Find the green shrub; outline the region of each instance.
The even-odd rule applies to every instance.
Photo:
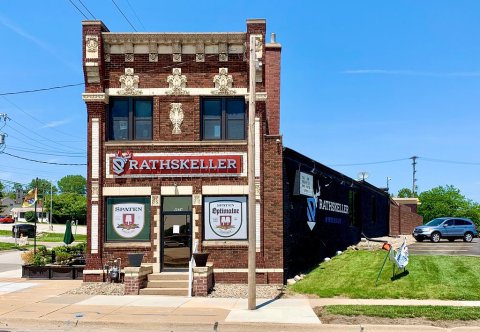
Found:
[[[72,257],[73,256],[69,253],[60,251],[61,252],[56,252],[56,263],[59,264],[67,264]]]
[[[42,254],[38,253],[34,255],[33,264],[33,265],[38,266],[42,266],[46,265],[46,259]]]
[[[35,213],[32,211],[29,211],[25,212],[25,220],[28,222],[34,222],[35,218]]]

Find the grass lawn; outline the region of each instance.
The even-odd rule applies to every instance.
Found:
[[[387,251],[362,251],[348,250],[330,261],[321,263],[321,265],[309,273],[304,279],[289,287],[293,291],[299,293],[312,294],[323,297],[372,298],[372,299],[387,298],[434,299],[469,300],[480,300],[480,277],[480,257],[409,255],[408,273],[398,276],[392,280],[392,265],[388,260],[376,287],[375,281]]]
[[[39,236],[37,236],[37,241],[42,242],[63,242],[64,237],[64,233],[44,233]],[[74,234],[75,241],[86,241],[86,235],[79,234],[75,235]]]
[[[392,306],[370,305],[332,305],[324,307],[324,311],[329,314],[352,316],[358,316],[360,315],[373,317],[396,318],[424,318],[430,320],[477,320],[480,316],[480,307],[462,307],[440,306]]]
[[[40,242],[63,242],[64,234],[62,233],[44,233],[38,236],[37,237],[37,241]],[[87,238],[86,235],[80,234],[76,234],[78,235],[74,235],[75,239],[75,241],[86,241]],[[8,230],[0,230],[0,236],[11,236],[12,232]],[[33,241],[33,238],[30,238],[29,241]]]
[[[33,246],[29,245],[20,247],[14,244],[15,243],[10,243],[0,242],[0,251],[9,250],[15,250],[15,249],[19,250],[23,249],[23,250],[31,248],[33,248]]]

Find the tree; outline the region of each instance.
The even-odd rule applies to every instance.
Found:
[[[60,179],[57,183],[59,188],[62,193],[75,193],[81,195],[85,195],[86,193],[86,180],[83,176],[79,175],[68,175]]]
[[[44,194],[46,195],[50,195],[51,183],[49,180],[45,179],[38,178],[38,182],[36,179],[32,179],[30,183],[27,185],[26,190],[28,191],[35,188],[37,185],[38,191],[38,195],[41,196]],[[53,194],[55,194],[58,190],[53,184],[52,188],[53,190]]]
[[[67,220],[79,220],[80,223],[85,223],[87,210],[86,207],[86,197],[82,195],[74,193],[63,193],[55,196],[52,203],[53,215],[58,221],[63,222]],[[48,204],[50,202],[47,200]]]
[[[409,198],[414,197],[412,191],[409,189],[407,188],[403,188],[398,191],[397,197],[402,198]]]
[[[478,225],[480,225],[480,205],[473,201],[464,197],[460,192],[460,190],[451,185],[444,186],[446,187],[440,186],[424,192],[419,195],[420,204],[418,208],[418,213],[423,216],[425,223],[435,218],[442,217],[466,217],[470,218]]]

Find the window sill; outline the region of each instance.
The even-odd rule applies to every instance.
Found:
[[[164,141],[160,142],[144,141],[106,141],[105,144],[106,147],[112,146],[216,146],[221,145],[226,146],[224,145],[237,146],[247,146],[247,141],[225,141],[219,140],[217,141]]]

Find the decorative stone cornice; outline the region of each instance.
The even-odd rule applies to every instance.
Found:
[[[121,83],[121,88],[118,92],[119,95],[138,95],[142,94],[142,91],[138,89],[139,77],[138,75],[134,75],[134,69],[132,68],[125,68],[125,75],[121,75],[119,80]]]
[[[186,76],[181,74],[181,68],[173,68],[172,71],[172,75],[168,75],[167,82],[169,83],[169,87],[171,90],[166,92],[167,95],[185,95],[189,94],[188,91],[184,90],[186,87],[186,83],[187,81]]]
[[[104,93],[83,93],[82,96],[83,101],[88,102],[101,102],[108,103],[108,95],[107,95]]]
[[[228,68],[219,68],[219,74],[214,77],[213,81],[215,85],[216,90],[212,90],[212,94],[219,95],[230,95],[235,94],[235,90],[232,89],[233,80],[232,75],[228,75]]]
[[[180,127],[182,123],[184,118],[184,114],[182,108],[182,104],[180,103],[171,103],[171,108],[169,117],[172,124],[173,125],[172,134],[182,134],[181,129]]]
[[[240,32],[212,33],[117,33],[107,32],[102,34],[104,42],[118,44],[128,43],[141,44],[148,44],[152,43],[165,44],[182,43],[197,44],[198,42],[202,42],[206,44],[231,43],[242,43],[246,41],[246,33]]]

